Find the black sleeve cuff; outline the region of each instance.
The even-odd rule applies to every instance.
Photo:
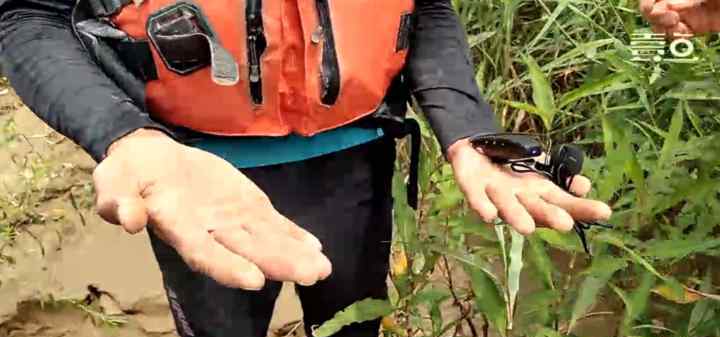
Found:
[[[173,132],[167,127],[152,120],[146,115],[139,113],[138,108],[130,103],[125,103],[123,107],[118,108],[127,108],[127,112],[117,111],[117,113],[124,114],[124,118],[120,120],[110,120],[106,123],[95,127],[94,130],[87,130],[86,135],[79,135],[73,138],[80,139],[92,139],[93,141],[78,142],[79,145],[98,163],[105,159],[108,148],[117,140],[141,128],[158,130],[163,132],[172,138],[176,138]]]
[[[482,99],[477,85],[475,81],[474,70],[464,29],[452,5],[450,0],[416,0],[416,22],[411,36],[410,51],[408,57],[406,72],[410,89],[422,111],[427,117],[444,151],[457,140],[481,133],[497,133],[500,129],[494,113],[488,104]]]
[[[417,92],[415,95],[420,107],[428,119],[444,152],[457,141],[478,134],[487,134],[498,133],[501,129],[490,106],[484,101],[477,102],[468,96],[452,89],[433,89]]]

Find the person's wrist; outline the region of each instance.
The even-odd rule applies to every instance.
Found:
[[[106,152],[106,156],[109,156],[119,148],[133,144],[137,144],[149,141],[165,140],[169,141],[173,141],[171,137],[164,132],[156,129],[144,128],[140,128],[119,138],[112,143],[108,148]]]

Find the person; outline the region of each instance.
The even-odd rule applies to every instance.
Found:
[[[640,3],[640,10],[644,17],[651,23],[653,30],[657,33],[666,34],[670,36],[679,34],[700,35],[710,33],[720,32],[720,20],[717,19],[720,14],[720,1],[714,0],[642,0]]]
[[[324,0],[241,1],[95,0],[0,0],[0,43],[2,66],[19,96],[46,123],[81,146],[99,163],[93,175],[98,213],[109,222],[122,226],[130,234],[147,228],[180,336],[265,336],[281,281],[296,282],[307,332],[353,302],[369,297],[385,298],[392,225],[391,185],[395,158],[395,134],[382,121],[398,121],[412,96],[428,119],[469,205],[488,224],[499,218],[524,235],[541,226],[569,232],[575,221],[608,220],[612,210],[604,203],[584,198],[592,185],[586,177],[575,177],[570,195],[539,175],[520,175],[494,163],[469,143],[468,136],[499,132],[491,108],[480,98],[464,29],[449,0],[411,0],[335,2]],[[347,326],[337,336],[373,336],[378,334],[379,320]]]

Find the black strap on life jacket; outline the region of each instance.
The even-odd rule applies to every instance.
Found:
[[[392,109],[385,103],[371,116],[355,123],[360,127],[381,128],[386,136],[396,139],[401,139],[409,136],[410,154],[410,158],[408,179],[406,187],[407,193],[407,202],[410,207],[417,210],[419,201],[419,168],[422,137],[420,125],[416,119],[404,117],[393,113]]]
[[[131,0],[86,0],[91,10],[95,15],[97,17],[105,17],[113,15],[119,11],[123,7],[127,5],[133,1]]]
[[[416,119],[406,118],[395,135],[398,138],[403,138],[410,135],[410,163],[408,180],[407,185],[407,201],[409,206],[416,210],[418,209],[419,189],[419,172],[420,154],[422,138],[420,126]]]

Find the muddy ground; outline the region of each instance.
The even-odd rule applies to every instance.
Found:
[[[35,204],[22,206],[29,215],[22,226],[13,245],[0,248],[0,337],[71,337],[111,336],[124,337],[168,337],[176,335],[162,287],[160,274],[149,246],[146,232],[133,237],[93,215],[89,179],[94,163],[77,146],[55,134],[26,108],[10,90],[0,88],[0,194],[8,199],[21,200],[23,190],[31,186],[41,186],[32,195],[43,194],[42,200],[35,200]],[[269,335],[283,334],[288,331],[276,331],[301,318],[300,306],[290,288],[286,287],[278,303]],[[34,176],[43,176],[42,169],[50,172],[43,179]]]

